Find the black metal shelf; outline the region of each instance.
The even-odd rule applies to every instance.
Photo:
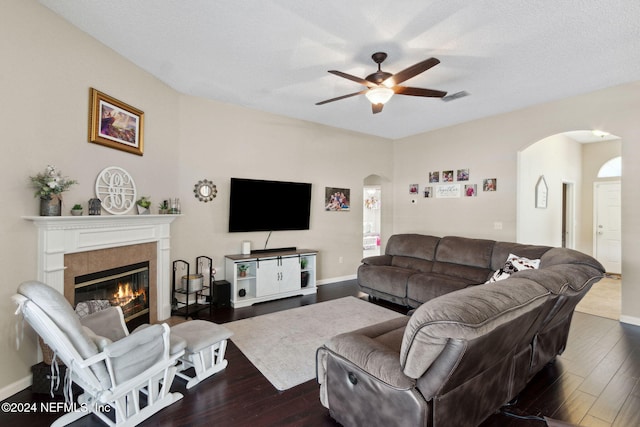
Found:
[[[172,297],[172,315],[184,316],[186,318],[193,317],[197,317],[198,313],[209,308],[209,317],[212,318],[213,314],[213,287],[214,275],[212,274],[213,268],[213,262],[212,258],[205,256],[200,256],[196,258],[196,274],[201,274],[205,263],[208,263],[209,273],[209,284],[203,284],[201,289],[194,291],[189,291],[189,289],[176,288],[176,278],[179,265],[182,264],[186,272],[186,276],[190,277],[190,265],[187,261],[181,260],[177,260],[173,262]],[[185,295],[185,302],[180,301],[176,298],[176,294]],[[202,301],[203,297],[207,303],[203,304],[197,301]],[[204,290],[208,290],[208,296],[204,295]],[[189,301],[193,295],[194,302]]]

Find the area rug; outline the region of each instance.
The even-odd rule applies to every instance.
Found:
[[[230,339],[265,377],[279,390],[285,390],[315,378],[315,352],[332,336],[402,316],[401,314],[354,297],[346,297],[338,299],[245,319],[223,324],[235,334]]]

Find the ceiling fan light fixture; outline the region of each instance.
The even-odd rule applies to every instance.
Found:
[[[389,101],[389,99],[393,96],[394,92],[393,90],[387,87],[375,87],[368,90],[365,95],[369,101],[373,104],[384,104]]]

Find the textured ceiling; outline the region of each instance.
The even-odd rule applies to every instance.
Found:
[[[86,0],[40,0],[40,2],[179,92],[341,128],[394,139],[640,79],[640,0],[462,0],[437,1],[431,0],[272,0],[250,1],[226,0]],[[465,91],[471,95],[448,103],[438,99],[395,95],[380,114],[373,115],[364,95],[318,106],[314,103],[364,89],[359,84],[327,73],[330,68],[363,77],[377,70],[370,55],[378,50],[389,54],[381,69],[394,73],[429,57],[437,57],[442,63],[405,83],[409,86],[437,89],[453,93]]]

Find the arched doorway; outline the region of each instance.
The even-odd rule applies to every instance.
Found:
[[[593,256],[605,264],[596,250],[596,244],[598,233],[597,209],[598,197],[595,190],[601,182],[621,181],[621,177],[599,177],[599,170],[610,160],[621,155],[622,141],[617,137],[610,135],[603,137],[591,134],[591,130],[557,134],[538,141],[518,153],[517,241],[521,243],[530,243],[554,246],[561,246],[567,231],[566,227],[570,227],[575,243],[575,249]],[[583,299],[575,310],[618,320],[620,316],[621,288],[621,276],[608,276],[596,284]],[[548,185],[548,202],[545,208],[537,207],[534,198],[536,180],[543,175]],[[570,215],[573,226],[564,224],[566,215]],[[608,247],[608,252],[622,254],[619,249]],[[603,208],[610,212],[613,205],[609,204]],[[619,214],[617,224],[620,224]]]
[[[391,200],[391,194],[392,190],[390,180],[384,177],[373,174],[366,177],[363,181],[363,257],[378,255],[384,253],[384,247],[385,235],[391,232],[391,215],[388,204],[384,200]]]

